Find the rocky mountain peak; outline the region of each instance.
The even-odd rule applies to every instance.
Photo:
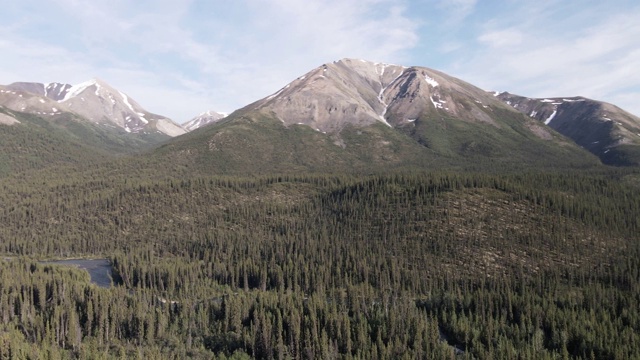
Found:
[[[366,126],[380,121],[390,127],[404,126],[427,114],[449,116],[471,121],[479,121],[495,124],[490,113],[489,106],[505,107],[502,103],[480,89],[438,71],[423,67],[411,67],[347,58],[324,64],[299,77],[272,95],[257,102],[256,106],[264,111],[274,113],[285,125],[300,124],[307,125],[321,132],[338,133],[347,125]]]

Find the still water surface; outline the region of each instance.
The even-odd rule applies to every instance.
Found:
[[[48,261],[41,263],[45,264],[49,264],[73,266],[86,270],[89,274],[91,279],[91,282],[101,287],[108,288],[112,286],[112,267],[110,261],[107,259],[70,259],[66,260]]]

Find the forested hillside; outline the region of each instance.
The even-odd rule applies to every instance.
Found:
[[[70,113],[62,113],[47,117],[10,110],[0,106],[0,116],[4,116],[15,121],[14,125],[7,125],[0,123],[0,177],[21,173],[34,169],[45,169],[51,171],[60,166],[75,165],[82,167],[103,163],[116,157],[137,152],[163,140],[166,136],[151,133],[132,136],[127,136],[125,131],[110,127],[104,127],[96,126]]]
[[[363,359],[471,358],[480,359],[627,359],[640,357],[640,196],[640,174],[634,169],[602,170],[590,172],[497,174],[448,172],[375,175],[290,175],[243,178],[230,177],[164,178],[116,176],[101,178],[85,175],[43,182],[38,176],[0,179],[0,252],[6,255],[0,261],[0,358],[270,358]],[[79,257],[109,257],[114,267],[114,287],[99,288],[80,270],[38,263],[41,259]]]

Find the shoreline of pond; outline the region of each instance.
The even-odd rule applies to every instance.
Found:
[[[113,286],[113,267],[111,261],[105,258],[96,259],[76,258],[69,258],[71,259],[53,260],[47,260],[39,261],[40,264],[49,265],[74,266],[88,272],[92,283],[100,287],[109,288]]]

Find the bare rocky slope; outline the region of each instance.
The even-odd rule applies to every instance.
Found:
[[[479,122],[496,125],[492,113],[492,108],[502,108],[503,104],[482,90],[438,71],[423,67],[406,67],[397,65],[377,63],[354,59],[344,59],[321,66],[298,78],[273,95],[259,101],[253,105],[254,109],[273,112],[286,125],[299,123],[310,126],[322,132],[335,133],[346,125],[366,126],[379,121],[391,128],[410,124],[422,116],[440,114],[466,121]]]

